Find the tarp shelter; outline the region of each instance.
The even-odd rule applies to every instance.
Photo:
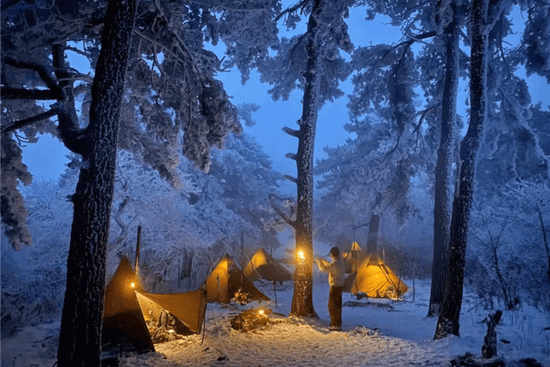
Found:
[[[147,326],[146,321],[154,321],[157,326],[171,326],[177,334],[185,335],[196,334],[200,333],[206,310],[206,290],[202,288],[198,290],[189,292],[168,294],[157,294],[144,292],[127,257],[124,257],[119,265],[112,278],[106,287],[102,340],[103,344],[109,343],[116,345],[123,343],[132,344],[134,349],[139,352],[155,351]],[[174,323],[170,325],[164,325],[163,317],[173,319]]]
[[[259,248],[246,266],[243,271],[246,276],[251,280],[255,280],[261,278],[269,281],[280,282],[287,281],[292,279],[292,274],[282,265],[275,261],[271,255],[267,253],[263,248]]]
[[[408,288],[406,284],[376,255],[368,255],[361,263],[357,272],[350,274],[345,280],[344,291],[354,294],[365,294],[371,298],[388,298],[395,299],[407,292]]]
[[[163,324],[162,315],[168,313],[175,317],[174,331],[181,335],[199,334],[205,317],[207,303],[206,298],[206,292],[205,287],[201,289],[189,292],[165,294],[158,294],[136,291],[137,298],[142,312],[146,321],[152,320],[157,324]]]
[[[353,242],[351,246],[348,251],[344,252],[342,256],[345,262],[345,273],[352,273],[356,272],[360,265],[362,261],[366,258],[366,254],[361,248],[357,242]]]
[[[250,280],[243,273],[229,255],[225,255],[219,262],[206,280],[207,296],[208,302],[229,303],[237,292],[246,293],[249,300],[269,300],[269,298],[256,288]]]

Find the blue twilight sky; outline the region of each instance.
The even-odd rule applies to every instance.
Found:
[[[273,167],[285,174],[296,175],[295,162],[285,157],[288,152],[296,153],[298,140],[281,131],[284,126],[297,128],[296,122],[301,116],[301,100],[303,93],[300,89],[292,92],[288,101],[273,101],[268,93],[269,85],[260,83],[258,73],[252,72],[249,80],[243,87],[240,74],[236,69],[218,75],[235,105],[243,103],[255,103],[261,107],[253,116],[257,124],[252,127],[244,127],[246,132],[254,137],[273,161]],[[343,128],[348,119],[346,104],[348,100],[347,95],[353,90],[349,79],[341,85],[346,95],[333,102],[325,104],[319,114],[315,146],[315,160],[326,157],[322,147],[335,147],[344,143],[349,136]],[[56,180],[63,171],[67,162],[65,156],[69,153],[60,142],[48,135],[41,135],[37,144],[29,144],[23,150],[23,161],[29,168],[35,179]],[[401,35],[399,29],[388,25],[381,17],[369,22],[364,20],[365,12],[353,8],[347,21],[351,38],[356,47],[372,44],[397,42]],[[550,87],[542,77],[532,76],[527,79],[534,104],[541,100],[544,106],[550,106]],[[466,85],[461,85],[459,97],[459,114],[463,114],[466,97]],[[513,21],[517,24],[524,24],[519,11]],[[217,52],[223,52],[223,45],[213,49]]]

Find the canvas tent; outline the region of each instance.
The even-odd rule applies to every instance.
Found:
[[[259,248],[243,270],[244,274],[251,280],[255,280],[261,278],[269,281],[278,282],[288,281],[292,279],[292,274],[283,266],[275,261],[271,255],[267,253],[263,248]]]
[[[366,255],[357,242],[353,242],[351,246],[348,251],[344,252],[342,256],[345,262],[345,273],[352,273],[356,272],[359,267],[361,263],[366,257]]]
[[[155,351],[151,337],[148,330],[146,321],[153,321],[157,325],[163,324],[163,317],[173,320],[172,327],[177,334],[187,335],[200,332],[206,310],[206,290],[203,288],[195,291],[171,294],[157,294],[144,292],[134,271],[127,257],[123,257],[111,280],[106,286],[105,299],[105,308],[103,322],[102,344],[118,345],[122,343],[131,345],[136,351],[141,352]]]
[[[126,343],[131,344],[136,351],[141,352],[155,351],[147,326],[139,305],[135,290],[142,291],[141,287],[133,269],[127,257],[123,257],[117,269],[109,282],[106,286],[105,295],[105,305],[103,319],[102,344],[109,344],[118,345],[121,343]]]
[[[407,292],[408,288],[406,284],[399,278],[395,274],[377,255],[368,255],[361,263],[357,271],[349,275],[345,280],[344,291],[354,294],[365,294],[371,298],[388,298],[395,299]]]
[[[208,302],[229,303],[234,296],[236,292],[248,293],[248,300],[269,300],[269,298],[256,288],[250,280],[243,273],[229,255],[225,255],[219,262],[206,280],[207,296]]]

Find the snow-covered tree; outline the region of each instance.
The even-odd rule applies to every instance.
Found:
[[[499,64],[506,64],[506,54],[502,47],[503,39],[511,32],[507,17],[513,5],[513,1],[500,1],[493,3],[485,1],[472,1],[469,15],[470,23],[470,85],[469,89],[470,117],[468,129],[460,147],[460,153],[450,232],[451,247],[444,303],[438,322],[436,339],[450,334],[459,335],[459,322],[464,280],[464,269],[471,209],[478,152],[484,128],[491,128],[492,118],[501,113],[502,119],[512,126],[523,142],[519,146],[520,155],[525,154],[547,166],[546,159],[538,145],[537,138],[526,122],[528,118],[528,95],[525,82],[519,80],[507,68],[506,72],[499,68]],[[541,34],[542,38],[546,39],[547,35]]]
[[[344,20],[353,1],[304,0],[283,11],[277,19],[284,17],[287,27],[294,28],[300,17],[299,12],[306,14],[308,18],[306,33],[290,38],[282,38],[279,44],[273,47],[276,52],[275,56],[267,58],[260,66],[261,80],[274,85],[269,91],[274,99],[288,99],[289,94],[297,87],[303,90],[302,114],[298,121],[299,130],[284,127],[286,133],[298,139],[297,153],[288,153],[286,156],[296,161],[297,169],[297,178],[289,177],[297,185],[296,215],[295,219],[288,216],[279,208],[278,212],[295,231],[296,249],[304,253],[305,259],[295,270],[294,295],[290,314],[301,316],[315,316],[312,297],[313,251],[313,172],[315,136],[318,113],[323,104],[343,94],[338,85],[340,80],[344,80],[350,72],[345,60],[340,54],[340,50],[350,53],[353,49]]]
[[[322,215],[319,234],[330,241],[336,239],[330,237],[339,233],[335,228],[342,228],[370,223],[374,212],[377,218],[395,216],[402,224],[414,211],[408,203],[407,190],[403,191],[396,187],[395,171],[399,171],[404,156],[409,156],[414,163],[414,157],[419,153],[418,146],[406,143],[396,146],[399,136],[388,121],[371,114],[362,120],[345,125],[346,130],[356,136],[347,140],[341,147],[325,149],[328,158],[318,161],[315,172],[322,177],[318,185],[323,194],[320,208]],[[331,223],[327,231],[323,231],[323,222]],[[403,140],[414,139],[414,135],[405,137],[401,136]],[[376,252],[376,248],[371,245],[367,251]],[[385,200],[376,200],[383,196]],[[412,170],[414,166],[407,168]]]
[[[550,194],[550,186],[548,180],[532,181],[527,181],[520,180],[516,184],[509,186],[506,195],[513,201],[521,206],[522,210],[518,215],[519,219],[529,227],[537,234],[536,247],[543,252],[546,256],[548,266],[546,273],[550,283],[550,241],[549,237],[550,231],[550,203],[548,199]]]

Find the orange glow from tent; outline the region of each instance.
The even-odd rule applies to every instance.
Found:
[[[132,282],[130,285],[131,288],[135,288],[135,283]]]
[[[224,269],[225,270],[229,268],[229,263],[227,259],[223,259],[223,260],[220,264],[220,269]]]

